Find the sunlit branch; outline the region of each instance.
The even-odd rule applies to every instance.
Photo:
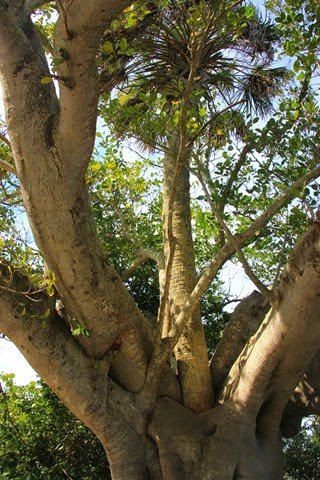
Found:
[[[210,367],[214,388],[217,395],[227,374],[246,344],[250,337],[256,333],[270,307],[268,302],[260,292],[254,290],[250,295],[241,300],[234,310],[226,327],[224,328],[222,336],[217,346],[210,362]]]
[[[15,175],[17,175],[15,168],[15,167],[6,161],[2,159],[0,159],[0,168],[2,168],[11,173]],[[11,151],[11,144],[9,140],[6,135],[1,132],[0,133],[0,140],[7,145],[7,146]]]
[[[7,162],[1,159],[0,160],[0,168],[2,168],[12,174],[17,175],[16,168]]]
[[[163,261],[162,257],[160,253],[153,250],[147,249],[141,249],[139,252],[137,257],[132,263],[129,267],[122,275],[122,280],[125,281],[129,279],[135,272],[139,267],[146,263],[150,261],[154,261],[157,265],[159,269],[163,267]]]
[[[245,272],[248,277],[254,284],[263,295],[268,299],[271,304],[275,301],[275,297],[272,291],[267,288],[259,279],[254,273],[248,263],[238,243],[236,236],[234,236],[223,219],[221,214],[216,206],[212,200],[208,190],[204,181],[200,173],[197,177],[201,184],[207,200],[210,206],[212,211],[216,218],[219,224],[225,233],[228,240],[231,244],[237,254],[240,261],[243,266]]]
[[[0,132],[0,140],[4,142],[9,148],[11,151],[11,144],[7,137],[4,134]]]
[[[177,341],[183,330],[185,324],[200,300],[202,295],[209,287],[213,279],[222,267],[236,252],[232,244],[228,241],[214,257],[208,266],[204,270],[188,300],[181,310],[176,320],[174,327],[168,335],[173,341]],[[276,213],[291,199],[295,197],[295,192],[304,185],[320,175],[320,167],[317,167],[301,177],[289,187],[280,195],[276,199],[244,232],[237,234],[237,239],[239,248],[247,244],[255,241],[259,236],[261,230]]]

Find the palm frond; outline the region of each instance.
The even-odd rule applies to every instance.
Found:
[[[246,107],[249,111],[253,111],[264,117],[272,112],[272,104],[274,97],[280,93],[283,83],[287,77],[287,70],[283,67],[267,68],[265,64],[256,63],[250,72],[242,78],[239,89],[236,93],[234,97],[235,100],[243,99]]]
[[[245,44],[246,51],[254,57],[258,54],[260,55],[264,55],[271,60],[273,60],[275,51],[275,46],[279,38],[279,34],[276,25],[268,18],[263,19],[259,13],[256,13],[252,19],[248,20],[240,36],[240,41],[244,42]]]

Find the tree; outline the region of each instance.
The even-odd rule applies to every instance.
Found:
[[[39,381],[31,383],[25,386],[18,386],[14,384],[14,374],[1,375],[0,418],[0,426],[1,462],[0,471],[2,478],[25,480],[37,478],[42,479],[61,480],[70,480],[80,478],[84,480],[102,479],[106,480],[110,478],[107,462],[101,445],[97,438],[77,419],[72,415],[46,385]]]
[[[318,61],[314,48],[310,81],[284,84],[285,69],[272,66],[279,33],[271,23],[262,21],[253,6],[235,2],[205,2],[163,1],[158,3],[99,0],[90,3],[81,0],[50,2],[28,0],[0,1],[0,61],[8,134],[1,137],[12,150],[15,165],[4,146],[2,162],[7,199],[14,174],[18,178],[24,205],[37,246],[46,263],[43,278],[39,280],[39,269],[21,250],[11,255],[6,237],[2,240],[0,322],[2,332],[9,337],[68,408],[94,432],[107,453],[113,478],[150,479],[277,479],[282,477],[281,434],[295,434],[303,416],[317,412],[319,345],[319,225],[316,196],[320,171],[318,150],[319,114],[311,82]],[[135,182],[123,183],[125,166],[114,150],[103,167],[93,156],[98,110],[118,136],[134,135],[144,145],[159,152],[156,168],[164,168],[163,196],[155,205],[139,209],[125,202],[126,194],[136,202]],[[259,290],[236,307],[209,363],[199,302],[226,261],[237,257]],[[136,268],[151,260],[159,271],[158,312],[156,326],[148,320],[148,308],[138,307],[132,295]],[[273,100],[280,107],[263,126],[258,118],[271,112]],[[190,172],[200,183],[191,203]],[[122,108],[113,87],[125,84]],[[195,239],[191,212],[204,240]],[[319,22],[318,6],[313,4],[314,16],[309,22]],[[34,12],[38,9],[50,19],[46,24]],[[123,256],[112,262],[112,253],[120,248]],[[111,248],[102,235],[113,236]],[[135,282],[146,291],[149,282]],[[286,267],[280,279],[278,274],[286,259]],[[137,171],[145,175],[143,161]],[[157,283],[150,282],[152,295]],[[45,49],[51,57],[51,71]],[[300,64],[309,66],[303,56]],[[303,1],[293,8],[304,8]],[[141,124],[148,135],[141,135]],[[162,207],[162,226],[158,215]],[[58,81],[57,93],[52,80]]]
[[[285,463],[286,479],[291,480],[304,478],[309,480],[316,479],[318,475],[320,463],[319,427],[319,421],[314,418],[306,424],[296,437],[287,441],[285,445]]]

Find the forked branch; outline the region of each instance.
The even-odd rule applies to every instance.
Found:
[[[201,184],[207,200],[211,208],[211,209],[219,224],[225,233],[228,240],[236,252],[241,263],[247,276],[271,304],[273,304],[275,300],[275,296],[273,292],[266,287],[254,273],[248,263],[240,247],[236,236],[232,234],[232,233],[225,222],[218,208],[212,200],[206,185],[200,173],[197,176]]]
[[[188,300],[185,304],[177,318],[174,326],[168,336],[176,341],[179,337],[188,319],[200,300],[202,295],[209,287],[213,279],[221,268],[236,252],[234,246],[228,241],[219,251],[214,257],[202,274]],[[301,177],[291,185],[279,196],[275,200],[245,231],[237,234],[238,246],[242,247],[246,244],[254,242],[259,237],[261,229],[265,226],[274,215],[279,212],[284,205],[291,199],[295,197],[297,191],[303,186],[320,175],[320,167],[316,167]]]

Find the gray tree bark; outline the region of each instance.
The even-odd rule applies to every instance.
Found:
[[[177,341],[176,354],[185,347],[184,338],[199,334],[199,345],[188,345],[198,360],[193,363],[182,354],[178,360],[183,363],[181,382],[164,361],[152,363],[157,346],[166,353],[167,338],[155,339],[152,330],[108,260],[98,240],[90,210],[84,175],[93,149],[99,92],[95,58],[103,31],[115,15],[128,6],[131,2],[109,0],[58,2],[60,14],[55,31],[55,51],[62,47],[68,52],[68,60],[58,67],[59,96],[51,84],[41,84],[41,79],[50,74],[39,36],[30,18],[30,10],[43,2],[0,0],[0,67],[8,128],[25,207],[37,245],[55,277],[55,286],[71,321],[80,322],[90,333],[90,338],[72,335],[71,328],[55,309],[55,299],[42,292],[37,293],[27,277],[1,262],[0,328],[17,346],[44,380],[73,412],[97,435],[106,450],[114,479],[220,480],[247,479],[278,480],[282,478],[280,430],[294,417],[296,423],[303,413],[304,372],[314,385],[310,399],[319,395],[319,383],[313,367],[319,360],[320,330],[320,225],[315,221],[293,251],[276,292],[276,300],[266,317],[267,303],[256,293],[239,308],[226,331],[209,368],[204,351],[203,334],[197,313],[192,317],[204,286],[209,283],[213,272],[235,252],[228,241],[196,285],[188,208],[189,184],[187,168],[184,164],[177,176],[178,195],[173,198],[172,236],[174,240],[171,273],[172,286],[167,299],[174,301],[174,315],[177,321],[195,318],[192,328]],[[166,178],[171,179],[174,156],[167,159]],[[239,239],[239,244],[256,235],[253,228]],[[315,400],[312,408],[308,402],[309,413],[320,407]],[[194,402],[198,391],[201,398],[200,407]],[[300,381],[299,387],[288,405],[288,401]],[[270,208],[263,219],[271,215]],[[184,217],[188,224],[180,224]]]

